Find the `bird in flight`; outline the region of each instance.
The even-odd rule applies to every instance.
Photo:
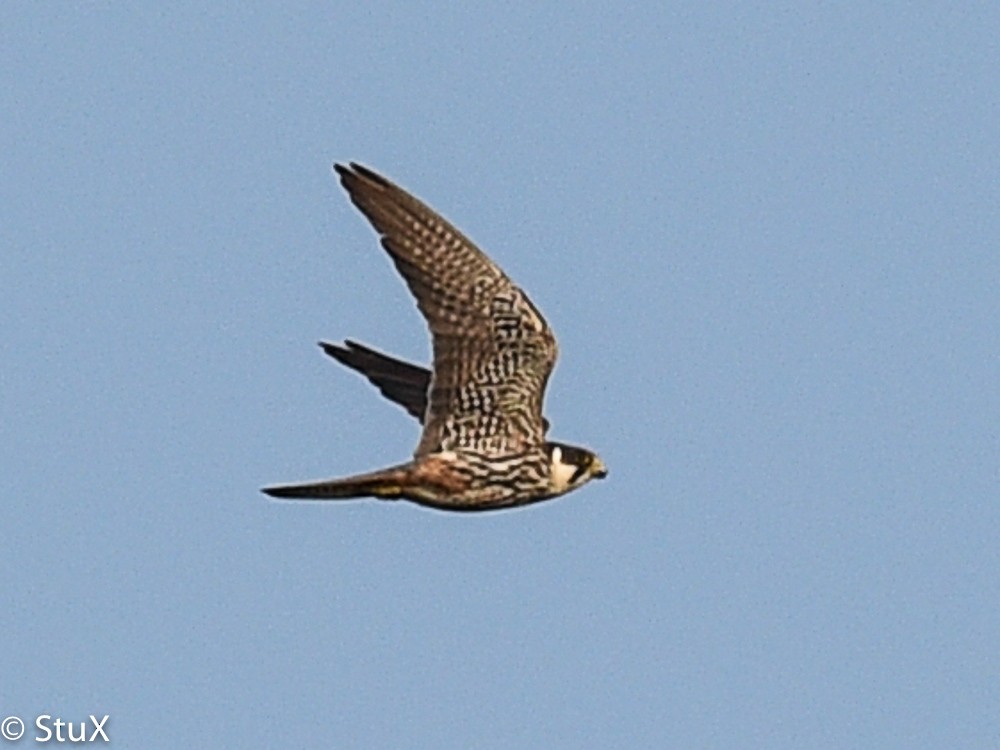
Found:
[[[434,361],[431,370],[401,361],[349,340],[341,345],[320,343],[328,355],[365,376],[386,398],[398,404],[422,423],[423,430],[412,460],[389,468],[343,478],[263,488],[272,497],[320,500],[372,497],[391,500],[403,499],[444,511],[479,511],[515,507],[557,497],[608,474],[603,461],[588,449],[545,440],[549,424],[542,416],[543,395],[557,356],[557,344],[551,329],[525,294],[475,245],[429,207],[376,172],[355,163],[334,167],[353,204],[366,216],[410,290],[430,329]]]

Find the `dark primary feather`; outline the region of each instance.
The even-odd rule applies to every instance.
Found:
[[[426,368],[402,361],[348,339],[342,346],[326,342],[319,342],[324,352],[342,364],[358,372],[375,385],[383,396],[402,407],[412,416],[423,423],[427,405],[427,395],[432,373]],[[547,433],[550,426],[548,420],[543,418],[543,430]]]
[[[427,406],[427,394],[431,378],[430,370],[404,362],[364,346],[349,339],[341,346],[321,341],[320,345],[327,354],[346,366],[351,368],[365,376],[388,399],[398,404],[419,421],[423,423]]]

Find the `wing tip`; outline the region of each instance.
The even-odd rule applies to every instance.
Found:
[[[373,183],[381,187],[388,187],[392,184],[384,177],[376,171],[357,162],[351,161],[346,164],[335,162],[333,165],[333,169],[340,178],[342,184],[346,189],[350,190],[352,185],[356,185],[362,182],[369,183]]]
[[[329,356],[340,362],[347,364],[347,360],[351,359],[357,354],[366,355],[376,354],[375,351],[351,339],[347,339],[341,344],[337,344],[325,341],[319,341],[318,346]]]

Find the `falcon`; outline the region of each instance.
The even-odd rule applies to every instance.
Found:
[[[520,506],[560,496],[608,473],[602,460],[588,449],[547,440],[548,421],[542,415],[544,391],[558,355],[555,337],[541,314],[524,293],[480,249],[432,209],[379,174],[356,163],[333,167],[353,203],[368,219],[414,297],[432,337],[433,361],[431,370],[401,361],[350,340],[342,346],[323,342],[319,345],[333,358],[363,375],[386,396],[422,423],[422,434],[411,461],[356,476],[264,488],[263,492],[275,498],[326,500],[371,497],[390,500],[403,499],[436,509],[452,511],[482,511]]]

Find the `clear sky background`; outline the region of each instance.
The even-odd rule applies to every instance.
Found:
[[[0,412],[2,531],[0,715],[109,716],[113,747],[408,748],[997,748],[1000,732],[1000,13],[991,3],[436,4],[371,2],[270,5],[0,4]],[[351,338],[426,363],[428,335],[403,283],[330,172],[335,159],[372,165],[424,199],[478,242],[527,290],[558,334],[562,353],[546,402],[554,439],[591,446],[607,460],[611,477],[560,500],[510,512],[456,517],[402,503],[295,504],[266,499],[261,485],[364,471],[408,458],[419,426],[355,375],[324,357],[315,342]]]

